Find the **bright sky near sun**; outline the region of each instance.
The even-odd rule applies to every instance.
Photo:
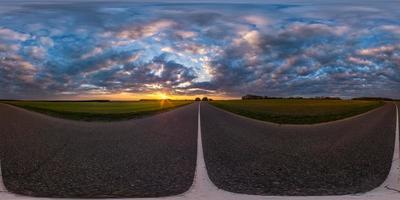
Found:
[[[0,3],[0,98],[66,99],[104,98],[117,99],[166,98],[189,98],[205,95],[217,98],[237,97],[248,93],[271,96],[337,96],[344,97],[367,96],[380,96],[400,98],[400,20],[399,2],[368,1],[335,3],[328,1],[281,2],[277,1],[261,1],[249,3],[238,1],[233,4],[218,2],[195,3],[186,1],[163,3],[141,1],[112,3],[103,2],[61,1],[50,3],[43,1],[11,1]]]

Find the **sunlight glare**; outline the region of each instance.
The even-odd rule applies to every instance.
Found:
[[[158,99],[165,100],[169,98],[165,93],[159,93],[156,95],[160,98]]]

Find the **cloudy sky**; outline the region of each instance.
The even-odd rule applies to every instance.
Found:
[[[84,99],[91,98],[132,99],[156,97],[163,93],[174,98],[190,98],[197,95],[204,95],[220,98],[238,97],[247,93],[272,96],[339,96],[344,98],[359,96],[380,96],[400,98],[400,2],[367,1],[348,3],[334,3],[330,1],[289,1],[282,3],[264,1],[258,3],[241,1],[231,4],[209,1],[202,3],[179,1],[164,3],[138,1],[113,3],[102,2],[58,1],[51,3],[30,0],[2,2],[0,8],[0,98],[45,99]]]

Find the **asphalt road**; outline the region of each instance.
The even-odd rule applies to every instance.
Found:
[[[349,119],[315,125],[280,125],[253,120],[223,111],[208,104],[201,104],[201,117],[204,155],[208,174],[215,185],[221,189],[238,193],[266,195],[335,195],[365,192],[379,186],[385,179],[390,169],[393,153],[395,133],[395,108],[394,104],[389,104],[362,115]]]
[[[105,123],[94,123],[71,121],[54,118],[6,105],[0,103],[0,134],[1,166],[4,184],[10,192],[34,196],[65,197],[152,197],[176,195],[187,191],[193,183],[196,162],[197,134],[197,105],[193,104],[176,109],[172,111],[145,118],[119,122]]]
[[[1,165],[4,183],[10,192],[34,196],[70,197],[152,197],[176,195],[187,191],[192,184],[196,164],[198,104],[193,104],[150,117],[120,122],[105,123],[81,122],[58,119],[9,106],[0,104],[0,147]],[[395,131],[395,113],[394,106],[389,104],[370,112],[357,117],[345,120],[316,125],[280,125],[253,120],[223,111],[205,103],[201,103],[202,140],[207,171],[213,183],[219,188],[236,193],[267,195],[325,195],[364,192],[379,186],[385,179],[390,167],[392,157]]]

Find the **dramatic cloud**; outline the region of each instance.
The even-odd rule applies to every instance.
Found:
[[[7,9],[0,10],[0,98],[55,98],[91,95],[110,95],[123,93],[140,94],[163,92],[173,95],[192,95],[205,94],[213,96],[239,96],[249,93],[272,96],[340,96],[344,97],[363,96],[382,96],[400,98],[400,14],[397,3],[355,3],[347,6],[329,3],[311,4],[299,3],[268,4],[162,3],[20,3],[7,3]]]

